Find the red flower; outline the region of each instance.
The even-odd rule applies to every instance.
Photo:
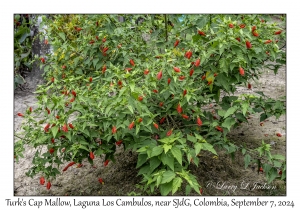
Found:
[[[174,71],[178,73],[182,71],[177,67],[173,67]]]
[[[181,75],[183,76],[179,76],[179,80],[181,80],[181,81],[185,79],[185,76]]]
[[[76,93],[73,89],[71,92],[71,94],[75,97],[76,97]]]
[[[134,126],[134,120],[131,124],[130,122],[128,129],[129,128],[130,131]]]
[[[44,127],[44,131],[47,132],[49,131],[50,123],[49,123]]]
[[[75,164],[74,160],[73,162],[71,162],[62,170],[65,171],[70,167]]]
[[[104,53],[110,48],[106,47],[104,48],[103,48],[102,52]]]
[[[203,36],[207,36],[206,35],[203,31],[198,30],[198,34]]]
[[[190,117],[184,114],[182,114],[182,117],[186,119],[187,119],[189,118]]]
[[[50,148],[49,151],[50,154],[53,154],[54,153],[54,149],[52,148]]]
[[[31,114],[32,110],[32,107],[29,107],[29,111]]]
[[[159,105],[160,106],[162,107],[164,103],[162,102],[160,102]]]
[[[260,166],[259,172],[263,172],[263,168],[261,167]]]
[[[99,40],[99,37],[98,36],[94,37],[97,39],[95,40]]]
[[[51,141],[54,145],[55,142],[55,139],[53,138],[52,137]]]
[[[135,66],[135,64],[133,60],[131,58],[130,60],[130,64],[133,66]]]
[[[223,129],[219,126],[214,127],[218,130],[218,131],[223,132]]]
[[[154,89],[153,91],[154,93],[158,93],[158,90]]]
[[[56,119],[60,119],[60,118],[57,114]]]
[[[74,125],[73,127],[72,123],[69,123],[69,127],[72,129],[74,129]]]
[[[273,42],[271,41],[273,40],[268,40],[263,43],[267,44]]]
[[[144,75],[145,75],[149,74],[149,70],[147,69],[145,70],[144,71]]]
[[[113,126],[112,129],[112,134],[114,134],[118,131],[117,130],[116,126]]]
[[[23,117],[25,116],[21,113],[16,114],[21,117]]]
[[[194,64],[197,68],[200,64],[200,59],[197,59]]]
[[[109,162],[109,160],[105,160],[104,165],[105,166],[107,166]]]
[[[141,123],[143,120],[144,119],[140,118],[138,119],[138,123]]]
[[[140,95],[138,98],[139,101],[142,101],[143,99],[142,95],[141,97]]]
[[[281,175],[282,175],[282,170],[280,170],[278,174]]]
[[[126,71],[130,71],[134,68],[125,68]]]
[[[236,40],[240,42],[241,41],[239,37],[235,38]]]
[[[178,40],[176,40],[174,44],[174,47],[178,46],[178,45],[180,41]]]
[[[90,77],[89,80],[89,82],[92,82],[92,77]]]
[[[248,83],[248,89],[252,89],[250,88],[252,87],[250,83]]]
[[[177,110],[179,114],[182,113],[182,108],[180,104],[178,104],[177,109]]]
[[[90,151],[89,157],[93,160],[95,157],[92,151]]]
[[[161,117],[160,124],[162,124],[165,120],[166,118],[164,116],[162,119]]]
[[[67,124],[63,124],[65,125],[62,127],[62,129],[64,132],[68,132],[68,129]]]
[[[191,69],[190,72],[190,76],[192,76],[194,72],[194,69]]]
[[[118,83],[118,85],[122,86],[122,81],[119,80]]]
[[[245,28],[245,24],[240,24],[240,26],[239,24],[240,28]]]
[[[92,40],[88,43],[91,44],[92,44],[96,41]]]
[[[212,83],[212,81],[208,81],[207,85],[211,85]]]
[[[106,73],[105,72],[107,68],[105,64],[102,68],[102,73]]]
[[[171,80],[172,79],[168,78],[168,86],[170,84]]]
[[[43,185],[44,185],[45,181],[44,177],[40,177],[40,184]]]
[[[201,121],[200,117],[197,117],[197,123],[200,127],[202,125],[202,121]]]
[[[99,178],[98,180],[100,184],[104,184],[104,182],[102,178]]]
[[[120,140],[116,142],[116,144],[118,147],[121,143],[122,145],[122,140]]]
[[[247,49],[249,49],[253,46],[251,44],[247,39],[246,44]]]
[[[260,35],[256,32],[258,31],[252,31],[253,36],[258,37]]]
[[[106,38],[103,38],[102,41],[103,43],[106,42]]]
[[[51,184],[49,180],[47,184],[47,189],[50,190],[51,186]]]
[[[235,27],[234,26],[231,22],[228,26],[231,28]]]
[[[47,45],[48,45],[48,41],[49,40],[45,39],[44,44]]]
[[[44,63],[45,63],[45,58],[40,58],[41,62]]]
[[[214,73],[214,77],[215,77],[219,74],[216,73]]]
[[[162,77],[162,71],[160,71],[157,75],[157,79],[160,80]]]
[[[50,110],[46,107],[45,109],[47,110],[48,114],[50,114]]]
[[[53,82],[54,84],[55,79],[53,76],[51,79],[52,84]]]
[[[168,131],[166,135],[169,136],[172,134],[173,129],[172,129]]]
[[[122,46],[122,44],[120,44],[116,47],[121,48]]]
[[[275,134],[279,137],[281,137],[283,136],[279,133],[277,133]]]
[[[159,126],[157,125],[159,124],[153,123],[154,126],[157,130]]]
[[[239,72],[242,77],[243,75],[244,77],[244,70],[241,66],[239,69]]]
[[[252,32],[256,30],[257,29],[256,26],[252,26]]]
[[[185,96],[187,92],[187,90],[184,90],[183,92],[183,96]]]
[[[186,58],[190,59],[192,55],[192,52],[190,50],[186,52],[185,55]]]
[[[206,79],[206,75],[203,75],[202,78],[202,80]]]
[[[276,35],[282,34],[280,33],[283,31],[279,30],[273,33]]]
[[[203,189],[202,188],[199,190],[201,195],[203,194]]]

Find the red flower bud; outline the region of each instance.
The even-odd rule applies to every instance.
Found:
[[[130,123],[129,127],[128,127],[130,131],[134,126],[134,121],[131,123]]]
[[[98,180],[100,184],[104,184],[104,182],[102,178],[99,178]]]
[[[102,68],[102,73],[106,73],[105,72],[107,68],[105,64]]]
[[[202,125],[202,121],[201,121],[200,117],[197,117],[197,123],[200,127]]]
[[[162,119],[161,117],[160,124],[164,124],[162,123],[164,122],[166,118],[164,116]]]
[[[53,154],[54,153],[54,149],[52,148],[50,148],[49,151],[50,154]]]
[[[245,24],[240,24],[239,27],[241,28],[245,28]]]
[[[121,143],[122,145],[122,140],[120,140],[116,142],[116,144],[118,147]]]
[[[180,104],[178,104],[177,109],[177,111],[179,114],[182,113],[182,108]]]
[[[177,67],[173,67],[174,71],[178,73],[182,71]]]
[[[206,35],[203,31],[198,30],[198,34],[203,36],[207,36]]]
[[[113,126],[112,129],[112,134],[114,134],[118,131],[117,130],[116,126]]]
[[[283,31],[280,30],[273,33],[276,35],[282,34],[280,33]]]
[[[227,26],[229,26],[229,28],[233,28],[235,26],[231,23]]]
[[[104,165],[105,166],[107,166],[109,162],[109,160],[105,160]]]
[[[243,75],[244,77],[244,70],[241,66],[239,69],[239,72],[242,77]]]
[[[190,117],[184,114],[182,114],[182,117],[186,119],[187,119],[189,118]]]
[[[168,86],[170,84],[171,80],[172,79],[168,78]]]
[[[92,151],[90,151],[89,157],[93,160],[95,157]]]
[[[251,44],[247,39],[246,44],[247,49],[249,49],[253,46]]]
[[[176,40],[174,44],[174,47],[178,46],[178,45],[180,41],[178,40]]]
[[[92,77],[90,77],[89,80],[89,82],[92,82]]]
[[[162,77],[162,71],[160,71],[157,75],[157,79],[160,80]]]
[[[194,64],[197,68],[200,64],[200,59],[197,59]]]
[[[135,64],[133,60],[131,58],[130,60],[130,64],[133,66],[135,66]]]
[[[187,94],[187,90],[184,90],[183,93],[183,97]]]
[[[144,71],[144,75],[145,75],[149,74],[149,70],[147,69],[145,70]]]
[[[194,72],[194,69],[191,69],[190,72],[190,76],[192,76]]]
[[[62,127],[62,129],[64,132],[68,132],[68,129],[67,124],[63,124],[65,125]]]
[[[69,127],[72,129],[74,129],[74,125],[73,127],[72,123],[69,123]]]
[[[172,129],[168,131],[166,135],[169,136],[172,134],[173,129]]]
[[[47,184],[47,189],[50,190],[51,186],[51,184],[49,180]]]
[[[159,127],[158,124],[154,123],[153,124],[156,129],[160,128]]]
[[[43,185],[45,184],[45,180],[44,177],[40,177],[40,184]]]
[[[23,117],[25,116],[21,113],[16,114],[21,117]]]
[[[158,90],[154,89],[153,91],[154,93],[158,93]]]

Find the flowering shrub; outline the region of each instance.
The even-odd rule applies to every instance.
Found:
[[[217,156],[215,148],[218,144],[230,154],[240,151],[245,155],[245,168],[252,161],[257,161],[258,168],[263,167],[269,182],[276,178],[285,179],[285,160],[283,156],[270,154],[270,145],[264,143],[254,153],[247,148],[241,148],[226,138],[228,132],[247,120],[249,114],[260,113],[261,121],[273,116],[279,117],[286,112],[284,101],[268,98],[262,93],[233,96],[237,86],[251,87],[250,80],[260,78],[263,67],[271,68],[276,74],[279,67],[285,63],[285,53],[277,46],[284,43],[285,31],[272,22],[271,16],[251,15],[123,15],[124,21],[120,23],[118,15],[55,15],[51,18],[42,20],[48,27],[46,33],[54,52],[40,59],[45,71],[44,75],[48,82],[37,89],[38,108],[22,114],[24,118],[23,138],[15,143],[15,153],[17,160],[22,154],[24,144],[30,144],[38,149],[33,159],[33,166],[26,175],[33,177],[37,175],[43,177],[42,184],[59,174],[58,166],[65,162],[80,163],[86,159],[92,164],[96,156],[106,155],[104,165],[115,161],[114,156],[117,147],[123,144],[126,150],[132,150],[138,153],[137,167],[143,178],[144,190],[159,188],[161,195],[174,194],[185,182],[187,194],[192,189],[202,195],[201,184],[188,169],[190,164],[198,165],[201,151],[206,150]],[[217,103],[212,113],[211,103]],[[47,151],[41,150],[46,145]],[[276,170],[281,170],[280,176]]]

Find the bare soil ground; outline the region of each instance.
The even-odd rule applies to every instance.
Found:
[[[121,145],[116,152],[116,163],[109,163],[107,167],[103,166],[103,158],[94,158],[95,168],[87,162],[80,168],[73,166],[53,180],[51,189],[47,191],[46,187],[39,184],[39,176],[32,179],[24,174],[31,166],[31,161],[36,149],[27,146],[23,159],[20,159],[19,163],[14,162],[14,191],[16,196],[52,195],[59,196],[63,196],[67,195],[71,196],[86,195],[98,196],[107,195],[111,196],[142,195],[148,195],[137,188],[137,184],[141,181],[141,177],[137,175],[138,171],[135,167],[137,159],[137,155],[129,151],[124,152]],[[286,184],[282,181],[275,181],[268,185],[271,189],[258,189],[254,186],[264,186],[266,188],[264,174],[257,174],[257,165],[252,165],[245,169],[243,155],[237,152],[234,160],[223,151],[219,151],[219,156],[216,160],[212,155],[203,153],[200,162],[199,167],[191,166],[191,172],[196,175],[199,182],[203,188],[203,195],[215,196],[220,195],[259,196],[282,195],[286,195]],[[245,144],[251,148],[255,148],[259,146],[262,140],[272,144],[272,153],[286,155],[286,117],[281,115],[280,119],[271,118],[263,124],[265,125],[260,127],[259,115],[250,118],[248,123],[244,123],[236,129],[231,131],[228,137],[238,145]],[[239,87],[236,94],[251,93],[255,91],[262,91],[268,96],[275,98],[286,95],[286,69],[283,67],[279,69],[277,76],[272,72],[266,71],[260,80],[252,84],[252,91],[245,87]],[[30,106],[35,107],[36,98],[32,92],[15,91],[14,113],[23,112]],[[14,131],[19,130],[22,118],[15,116],[14,123]],[[185,195],[185,190],[183,189],[175,195]],[[100,184],[97,179],[101,177],[104,181],[104,184]],[[283,137],[277,137],[275,132],[280,132]],[[189,195],[199,195],[193,192]]]

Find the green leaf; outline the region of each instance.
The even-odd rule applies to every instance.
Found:
[[[202,143],[196,143],[195,146],[195,154],[198,155],[203,147],[202,148]]]
[[[203,150],[207,150],[218,156],[217,152],[215,150],[211,144],[207,143],[202,143]]]
[[[87,147],[83,145],[79,145],[79,148],[86,150],[86,151],[90,152],[88,148]]]
[[[228,118],[227,117],[223,123],[222,122],[222,127],[224,127],[228,129],[230,132],[230,129],[232,126],[233,125],[236,123],[235,119],[231,117]]]
[[[147,160],[147,155],[145,154],[140,154],[138,155],[138,159],[137,163],[136,168],[138,168],[144,164]]]
[[[153,156],[150,160],[150,173],[158,167],[161,163],[161,162],[156,155],[154,158]]]
[[[157,188],[161,183],[162,179],[162,176],[160,174],[157,178],[156,183]]]
[[[218,110],[218,115],[222,117],[224,117],[224,116],[226,113],[226,111],[221,109],[222,110]]]
[[[171,154],[170,156],[170,153],[164,154],[164,152],[161,156],[161,160],[163,164],[169,166],[174,172],[174,158]]]
[[[246,169],[251,161],[251,156],[247,154],[246,154],[244,158],[245,168]]]
[[[261,122],[268,118],[268,116],[264,113],[263,112],[260,116],[260,122]]]
[[[243,102],[242,105],[242,110],[244,117],[248,109],[249,105],[247,102]]]
[[[161,184],[160,187],[160,192],[162,196],[166,196],[167,195],[171,192],[173,183],[171,182],[167,182],[169,183]]]
[[[131,82],[130,81],[129,86],[131,90],[131,92],[134,92],[135,83],[133,82]]]
[[[171,150],[171,152],[175,158],[180,164],[181,166],[182,164],[182,154],[180,149],[175,146],[173,146]]]
[[[161,184],[167,183],[171,181],[175,178],[176,174],[172,171],[169,171],[169,170],[165,172],[164,171],[162,179]]]
[[[226,112],[224,116],[224,118],[226,118],[231,115],[234,114],[234,113],[237,109],[239,107],[234,106],[232,107],[230,107]]]
[[[63,39],[64,42],[65,40],[65,34],[62,32],[61,31],[58,35]]]
[[[127,106],[131,113],[134,114],[133,107],[129,105]]]
[[[58,126],[55,126],[51,128],[52,134],[53,134],[53,138],[56,138],[56,136],[58,132]]]
[[[99,60],[99,58],[95,58],[94,60],[93,58],[93,65],[95,69],[97,63]]]
[[[157,146],[153,148],[151,153],[151,157],[157,156],[161,154],[163,152],[163,148],[161,146]]]
[[[172,145],[165,144],[163,145],[164,151],[166,154],[172,147]]]
[[[272,157],[273,159],[282,160],[284,161],[285,159],[285,157],[281,155],[277,155],[279,154],[275,155],[272,155]]]
[[[194,137],[190,135],[187,135],[187,139],[192,142],[195,143],[197,142],[197,139]]]
[[[178,189],[179,188],[180,188],[182,183],[182,179],[179,177],[175,177],[177,178],[173,179],[172,188],[172,196]]]
[[[268,171],[268,183],[271,183],[278,175],[278,173],[276,169],[274,168],[270,168],[272,169]]]

